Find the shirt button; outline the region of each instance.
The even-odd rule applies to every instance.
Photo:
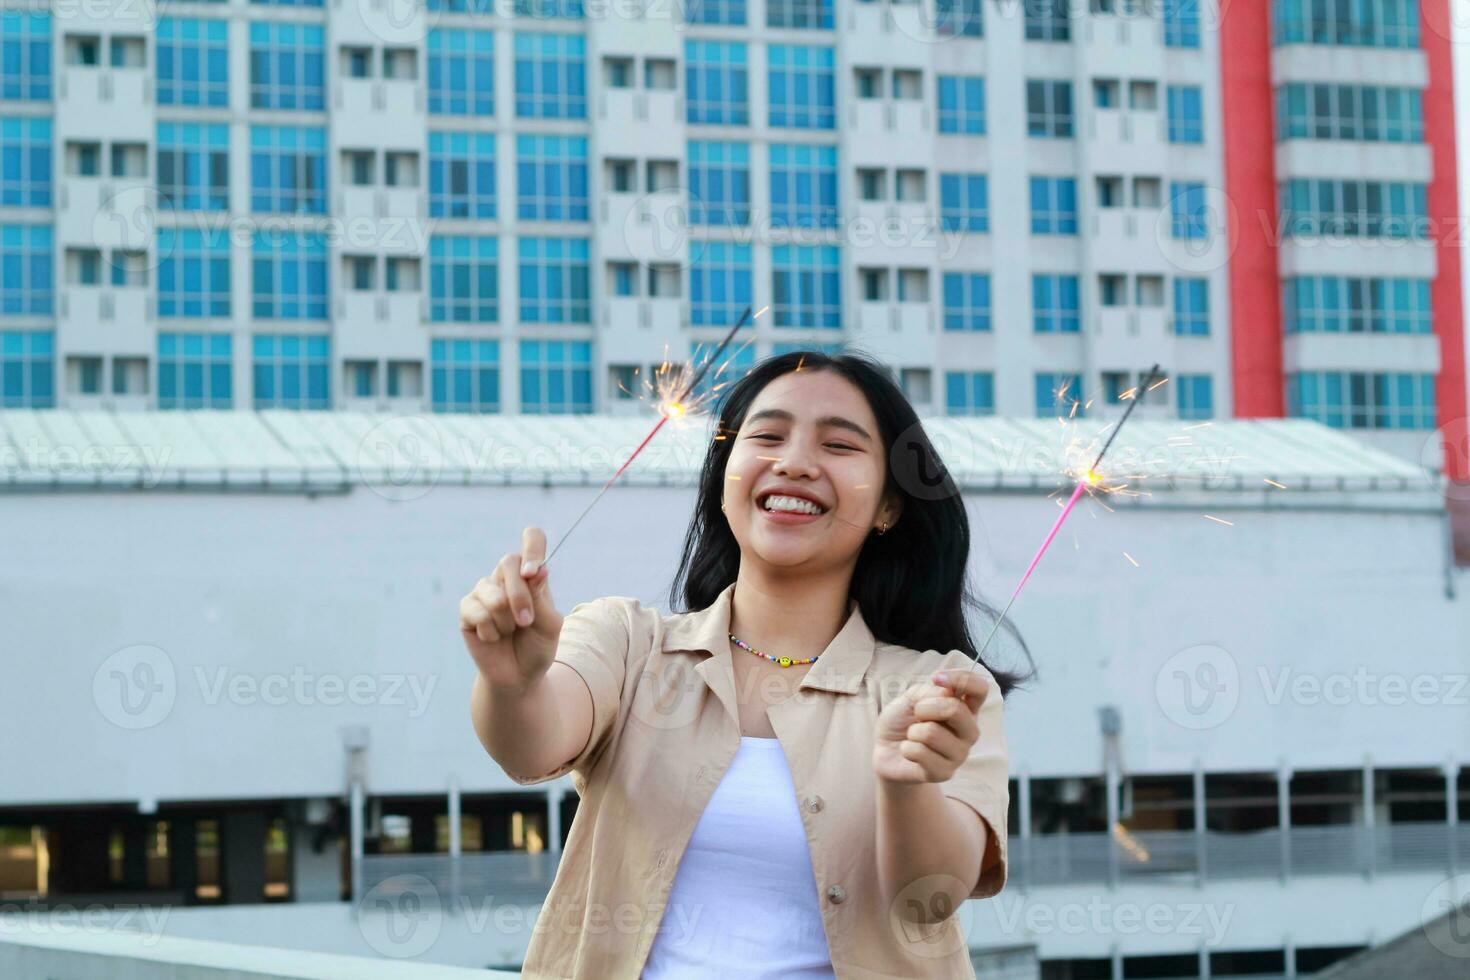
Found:
[[[839,885],[832,885],[826,890],[827,897],[832,904],[840,904],[846,899],[846,889]]]
[[[805,799],[805,806],[808,811],[812,813],[818,813],[823,807],[823,799],[818,795],[813,794]]]

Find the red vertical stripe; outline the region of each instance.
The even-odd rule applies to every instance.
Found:
[[[1269,4],[1221,4],[1220,57],[1226,196],[1230,203],[1229,238],[1232,248],[1228,268],[1234,413],[1240,417],[1279,417],[1284,415],[1284,385],[1282,359],[1281,288],[1275,237],[1278,224],[1276,176],[1274,166],[1273,100]]]
[[[1437,244],[1438,273],[1431,289],[1435,331],[1439,340],[1441,369],[1436,382],[1437,420],[1444,438],[1445,472],[1456,481],[1470,480],[1470,467],[1467,463],[1466,386],[1461,259],[1462,230],[1459,216],[1455,112],[1454,106],[1450,0],[1425,0],[1421,5],[1421,43],[1428,63],[1428,85],[1423,94],[1424,133],[1432,151],[1433,177],[1427,191],[1427,206]]]

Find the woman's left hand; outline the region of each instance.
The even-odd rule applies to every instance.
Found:
[[[876,725],[873,764],[878,779],[896,783],[944,782],[949,779],[968,756],[979,735],[977,713],[990,687],[982,673],[961,669],[950,669],[936,674],[929,680],[915,685],[882,711]]]

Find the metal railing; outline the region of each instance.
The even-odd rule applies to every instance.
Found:
[[[1149,878],[1184,878],[1196,882],[1325,875],[1457,871],[1470,866],[1470,824],[1427,823],[1374,826],[1351,825],[1264,830],[1252,833],[1148,831],[1116,836],[1102,833],[1010,837],[1010,881],[1022,887],[1094,883],[1136,883]],[[508,851],[449,854],[372,855],[361,858],[358,894],[388,897],[410,890],[422,898],[447,902],[489,899],[496,903],[534,905],[544,901],[556,871],[557,854]]]

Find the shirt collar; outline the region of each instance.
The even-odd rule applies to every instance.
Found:
[[[858,691],[875,652],[876,640],[863,618],[856,599],[848,598],[849,615],[845,623],[803,678],[799,688],[818,688],[838,693],[854,693]],[[662,652],[685,651],[710,653],[717,657],[730,657],[729,627],[735,582],[724,588],[710,605],[702,610],[674,615],[667,620],[661,648]]]

